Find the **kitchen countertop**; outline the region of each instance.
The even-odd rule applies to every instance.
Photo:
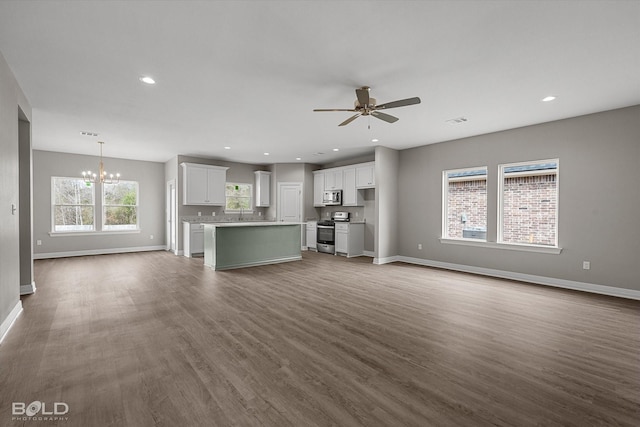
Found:
[[[202,224],[206,226],[223,227],[229,227],[266,226],[281,226],[298,225],[302,225],[306,223],[302,222],[276,222],[270,221],[248,221],[244,222],[207,222]]]

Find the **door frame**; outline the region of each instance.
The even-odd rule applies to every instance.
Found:
[[[166,250],[171,251],[177,255],[178,253],[177,230],[177,226],[176,222],[177,216],[177,196],[178,198],[176,183],[176,178],[171,180],[167,181],[166,186]],[[171,193],[173,187],[175,198],[173,206],[171,202]],[[175,248],[172,250],[171,245],[172,239],[175,244]],[[174,213],[173,218],[172,217],[172,212]]]
[[[276,217],[276,221],[281,222],[282,220],[281,214],[282,214],[281,206],[282,200],[282,188],[285,186],[296,186],[300,191],[300,222],[304,221],[303,220],[304,212],[304,188],[302,182],[278,182],[277,191]]]

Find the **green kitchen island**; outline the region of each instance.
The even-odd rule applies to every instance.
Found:
[[[302,223],[278,222],[241,222],[237,223],[204,223],[204,264],[216,270],[223,270],[255,266],[301,260],[301,229]]]

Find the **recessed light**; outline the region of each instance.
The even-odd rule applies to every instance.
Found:
[[[266,156],[267,156],[271,153],[266,152],[262,153]]]
[[[379,142],[379,140],[375,138],[370,141],[374,143],[376,142]]]
[[[232,148],[228,146],[225,146],[224,148],[225,150],[229,150]]]
[[[338,148],[334,148],[333,151],[336,152],[340,150]]]
[[[296,160],[301,161],[299,160],[303,160],[299,157],[297,157]]]
[[[148,76],[142,76],[138,79],[144,83],[151,85],[155,84],[156,83],[154,79],[152,77]]]
[[[542,99],[543,102],[547,102],[555,100],[556,98],[557,97],[551,95],[549,96],[548,96]]]

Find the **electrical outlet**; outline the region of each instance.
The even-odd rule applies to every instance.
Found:
[[[213,218],[214,217],[216,216],[216,212],[214,210],[212,213]]]
[[[41,246],[42,244],[42,240],[37,240],[36,243],[37,246]]]
[[[150,235],[150,239],[153,240],[154,239],[154,235]]]
[[[583,261],[583,266],[581,267],[585,270],[590,270],[590,261]]]
[[[258,216],[262,216],[262,212],[258,212]]]
[[[356,210],[355,215],[356,218],[357,216],[358,218],[359,214]]]
[[[199,217],[203,214],[201,212],[197,212],[197,216]]]
[[[419,242],[417,246],[418,250],[422,250],[422,244],[420,243]]]

